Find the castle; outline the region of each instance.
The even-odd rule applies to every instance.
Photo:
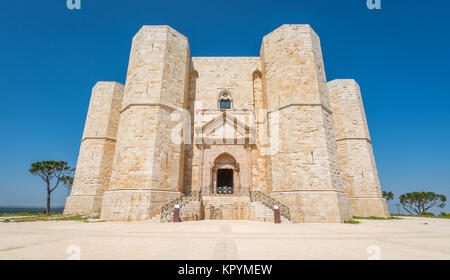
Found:
[[[137,220],[152,219],[167,221],[173,220],[174,208],[179,208],[182,220],[221,219],[238,219],[273,221],[273,208],[279,208],[283,222],[342,222],[356,216],[389,217],[386,200],[382,196],[368,128],[359,87],[355,80],[335,80],[327,83],[319,38],[309,25],[289,25],[281,26],[263,38],[259,57],[191,57],[188,38],[168,26],[144,26],[133,38],[125,87],[118,82],[98,82],[93,88],[79,154],[72,192],[67,200],[64,212],[68,214],[82,214],[100,212],[103,220]]]

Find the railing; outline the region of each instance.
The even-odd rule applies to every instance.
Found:
[[[266,194],[259,191],[251,191],[247,188],[244,187],[233,190],[231,194],[227,193],[223,194],[203,194],[206,195],[245,195],[249,195],[251,202],[259,202],[271,209],[273,209],[276,204],[279,208],[281,215],[290,220],[290,211],[288,207],[282,203]],[[174,207],[178,204],[181,209],[188,204],[193,201],[201,201],[201,192],[196,191],[186,195],[184,195],[168,203],[161,208],[161,221],[170,221],[170,218],[173,217],[174,211]]]
[[[200,192],[196,191],[198,192],[193,192],[187,195],[183,195],[180,197],[168,203],[161,208],[161,221],[169,221],[171,216],[173,216],[174,210],[175,205],[179,205],[180,209],[191,202],[192,201],[200,201],[201,196]]]
[[[235,189],[231,186],[232,187],[224,186],[220,186],[222,187],[217,187],[217,194],[233,194],[234,190]]]
[[[202,195],[207,196],[249,196],[250,190],[248,187],[233,187],[224,186],[220,187],[217,187],[213,193],[209,188],[203,188],[202,193]]]
[[[288,207],[282,203],[274,199],[268,195],[263,193],[259,191],[251,191],[250,194],[250,198],[252,202],[255,201],[260,202],[271,209],[274,209],[275,204],[279,207],[280,213],[283,216],[289,220],[290,220],[290,211]]]

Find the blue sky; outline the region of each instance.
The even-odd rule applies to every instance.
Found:
[[[117,1],[81,0],[82,10],[67,10],[66,0],[42,1],[0,1],[0,78],[1,84],[0,123],[1,127],[0,148],[0,205],[45,205],[45,194],[41,181],[27,172],[31,162],[43,160],[65,160],[75,166],[92,86],[99,80],[114,81],[124,83],[132,37],[142,25],[167,24],[189,37],[192,56],[258,56],[263,36],[285,23],[310,23],[321,38],[328,81],[338,78],[355,78],[361,86],[364,101],[382,188],[394,192],[397,196],[405,192],[426,190],[445,194],[450,200],[450,85],[448,81],[450,65],[449,4],[445,1],[431,0],[425,1],[381,0],[382,10],[368,10],[365,0],[256,1],[214,0]],[[62,188],[54,193],[53,205],[64,205],[66,190]],[[390,210],[397,211],[393,203]],[[450,212],[448,204],[444,210]]]

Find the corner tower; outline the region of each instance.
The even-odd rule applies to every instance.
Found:
[[[386,201],[382,196],[377,170],[373,153],[371,140],[369,132],[359,86],[355,80],[335,80],[328,83],[331,107],[332,107],[336,134],[337,147],[342,173],[342,178],[345,191],[350,197],[353,215],[364,217],[372,216],[381,217],[388,217],[389,213]]]
[[[292,220],[298,222],[341,222],[351,218],[351,213],[348,201],[348,195],[344,193],[336,149],[332,115],[328,100],[328,92],[319,38],[309,25],[284,25],[264,37],[261,50],[263,81],[263,87],[266,91],[269,123],[272,142],[272,163],[271,167],[272,181],[272,191],[270,195],[283,202],[290,208]],[[273,134],[278,133],[278,138]],[[278,139],[278,143],[273,142]]]
[[[104,193],[101,218],[108,220],[136,220],[147,219],[160,213],[161,206],[175,199],[181,195],[183,179],[183,144],[172,141],[172,134],[175,127],[180,121],[171,114],[185,108],[188,70],[190,53],[187,38],[168,26],[144,26],[133,38],[124,96],[120,117],[116,148],[109,190]]]
[[[117,131],[119,120],[120,111],[123,95],[123,85],[115,82],[99,82],[93,87],[79,154],[71,196],[67,198],[64,214],[87,214],[97,212],[101,210],[102,197],[109,184],[110,177],[112,170],[112,164],[115,148]]]

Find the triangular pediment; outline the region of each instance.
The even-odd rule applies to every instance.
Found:
[[[255,131],[247,125],[236,118],[232,113],[228,112],[223,112],[205,124],[200,128],[196,129],[197,137],[203,138],[204,142],[209,142],[212,144],[244,144],[253,141],[255,135]]]

